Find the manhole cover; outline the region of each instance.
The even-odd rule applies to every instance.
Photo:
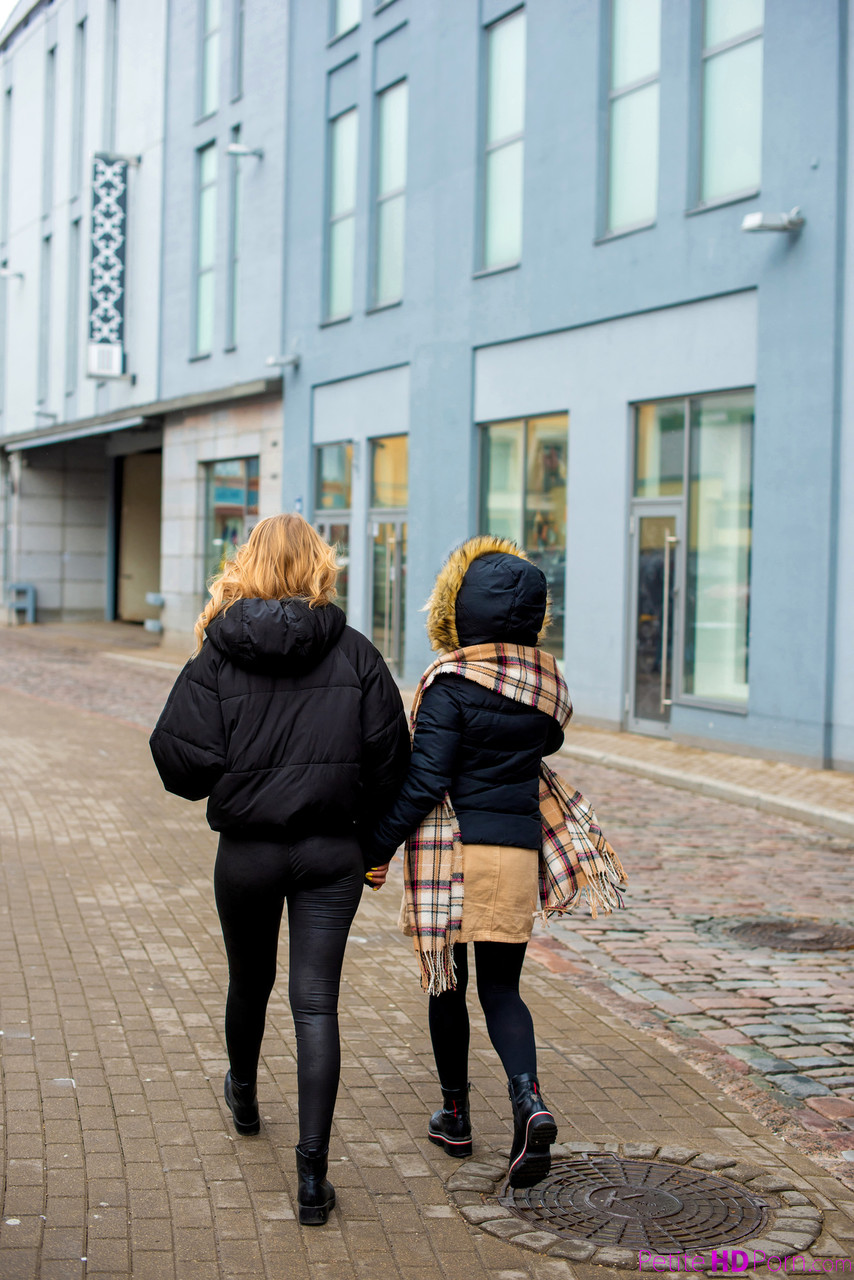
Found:
[[[538,1228],[598,1246],[615,1246],[634,1250],[647,1249],[659,1254],[701,1251],[759,1235],[766,1224],[768,1203],[733,1183],[700,1170],[647,1160],[619,1158],[609,1153],[592,1153],[582,1157],[554,1159],[550,1176],[534,1187],[515,1190],[505,1185],[499,1202]]]
[[[764,946],[783,950],[804,951],[845,950],[854,948],[854,929],[807,920],[780,920],[745,922],[731,927],[728,931],[731,936],[741,942],[751,946]]]

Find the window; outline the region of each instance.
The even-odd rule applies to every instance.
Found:
[[[229,250],[228,273],[228,303],[226,317],[226,349],[233,349],[237,346],[238,318],[239,244],[240,232],[241,200],[241,168],[240,157],[232,155],[229,176]],[[240,126],[235,126],[231,132],[231,143],[240,143]]]
[[[406,506],[408,502],[408,435],[371,439],[371,477],[369,518],[371,594],[371,639],[394,671],[402,672],[404,662],[408,527]]]
[[[377,170],[377,191],[375,217],[375,255],[374,306],[380,306],[399,301],[403,293],[407,148],[408,86],[405,80],[378,94],[377,113],[378,143]]]
[[[199,109],[200,117],[206,117],[216,111],[219,103],[220,35],[221,13],[221,0],[200,0],[202,35],[201,43]]]
[[[487,85],[483,206],[482,267],[486,269],[515,264],[521,257],[522,235],[526,28],[524,11],[520,11],[487,28]]]
[[[660,0],[611,0],[611,56],[609,105],[607,231],[614,232],[654,221],[657,205],[659,130]]]
[[[40,266],[39,327],[38,338],[37,391],[37,404],[42,405],[48,401],[49,383],[51,307],[51,278],[52,252],[51,236],[45,236],[41,243]]]
[[[331,38],[336,38],[344,34],[358,25],[361,17],[361,0],[331,0]]]
[[[552,623],[543,645],[558,658],[563,657],[566,543],[568,437],[568,414],[561,414],[489,424],[482,428],[481,506],[480,525],[482,532],[511,539],[524,549],[529,558],[541,568],[548,580],[551,603]]]
[[[316,450],[315,520],[319,532],[336,550],[340,571],[337,582],[337,603],[346,613],[348,605],[348,593],[353,453],[352,441],[319,446]]]
[[[704,204],[755,192],[759,188],[761,168],[763,34],[764,0],[705,0],[702,65],[702,129],[700,199]]]
[[[55,46],[47,52],[45,71],[43,110],[43,164],[42,209],[44,216],[50,212],[53,198],[53,180],[56,104],[56,59],[57,51]]]
[[[682,637],[681,682],[676,697],[746,706],[748,694],[748,654],[752,499],[752,446],[754,399],[752,390],[638,405],[635,416],[635,498],[656,500],[653,513],[675,512],[686,530],[684,560],[676,559],[685,581],[675,583],[674,610],[685,609],[672,634]],[[643,513],[644,504],[637,504],[636,513]]]
[[[105,15],[104,114],[104,149],[108,152],[114,152],[116,141],[117,90],[118,70],[118,21],[117,0],[107,0]]]
[[[81,245],[81,222],[79,218],[73,221],[70,226],[68,270],[66,332],[66,359],[65,392],[66,396],[72,396],[77,389],[79,352]]]
[[[73,81],[71,168],[70,177],[70,191],[72,196],[79,196],[82,188],[84,147],[86,69],[86,19],[77,24],[75,32]]]
[[[245,16],[245,0],[233,0],[233,40],[232,63],[232,99],[236,100],[243,95],[244,70]]]
[[[352,313],[354,285],[355,215],[357,160],[358,113],[355,107],[333,119],[330,124],[330,137],[329,218],[327,232],[327,272],[325,318],[331,320],[346,318]]]
[[[216,144],[212,143],[197,152],[196,249],[195,311],[194,322],[194,355],[210,354],[213,344],[216,231],[217,166]]]
[[[2,176],[0,188],[0,243],[6,244],[9,237],[9,229],[11,174],[12,114],[12,87],[6,90],[3,99],[2,134]]]
[[[217,462],[207,465],[206,514],[205,587],[223,569],[226,563],[247,540],[259,517],[259,458],[251,457]]]

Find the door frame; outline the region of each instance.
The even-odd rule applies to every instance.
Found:
[[[649,736],[670,737],[670,718],[660,721],[635,716],[637,623],[638,615],[640,520],[647,517],[673,517],[677,541],[674,560],[673,591],[674,602],[671,622],[672,646],[672,666],[670,682],[670,704],[675,704],[679,699],[681,690],[684,625],[683,571],[685,550],[685,513],[682,495],[672,498],[636,499],[631,503],[629,528],[630,582],[630,602],[627,631],[627,690],[626,727],[629,731]]]
[[[367,557],[368,561],[366,611],[369,638],[374,642],[374,585],[375,557],[374,553],[375,525],[394,524],[398,531],[395,542],[395,561],[396,581],[402,581],[404,572],[402,546],[402,540],[399,535],[400,527],[408,525],[408,508],[373,508],[368,512],[367,533]],[[400,677],[403,669],[403,658],[405,653],[404,638],[406,619],[405,601],[398,601],[398,616],[396,629],[393,618],[391,632],[392,639],[391,652],[385,659],[393,673]]]

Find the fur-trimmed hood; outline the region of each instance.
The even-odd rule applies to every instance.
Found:
[[[512,541],[491,535],[481,535],[468,540],[453,551],[439,573],[427,605],[427,634],[434,651],[446,652],[481,643],[513,643],[533,646],[540,642],[549,623],[547,582],[545,576]]]

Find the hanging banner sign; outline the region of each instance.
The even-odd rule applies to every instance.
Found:
[[[96,155],[93,164],[91,258],[88,348],[88,375],[102,379],[122,377],[125,373],[124,329],[125,309],[125,270],[128,160]]]

